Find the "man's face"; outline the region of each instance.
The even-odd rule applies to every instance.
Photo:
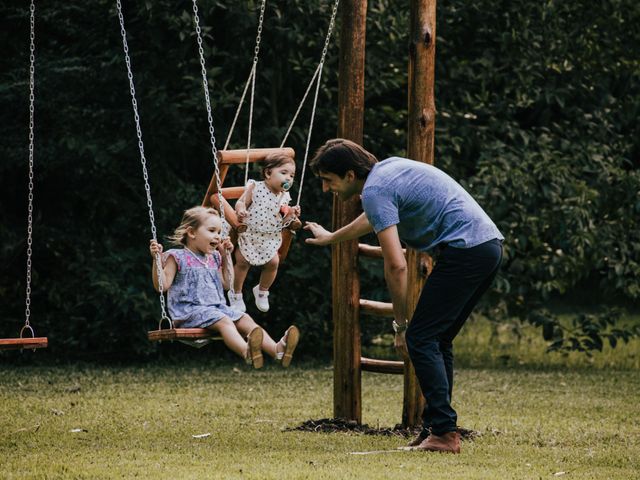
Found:
[[[319,176],[322,182],[322,186],[323,192],[330,192],[337,196],[341,200],[347,200],[355,194],[358,193],[355,178],[354,172],[350,170],[342,177],[334,173],[324,172],[320,172],[318,176]]]

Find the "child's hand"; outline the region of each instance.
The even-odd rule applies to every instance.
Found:
[[[247,218],[248,214],[247,210],[245,206],[244,202],[238,201],[235,206],[235,210],[239,220],[242,222]]]
[[[300,217],[301,215],[301,208],[299,205],[292,207],[292,212],[296,217]]]
[[[155,240],[151,238],[150,243],[150,253],[151,255],[155,260],[156,254],[158,254],[162,255],[163,251],[163,246]]]
[[[234,246],[230,238],[227,238],[223,240],[220,245],[224,251],[225,250],[231,252],[234,250]]]

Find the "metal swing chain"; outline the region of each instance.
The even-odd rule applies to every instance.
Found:
[[[30,55],[29,78],[29,137],[28,158],[29,163],[28,186],[29,191],[28,196],[28,217],[27,240],[26,284],[25,317],[25,323],[20,332],[21,339],[25,330],[30,330],[32,337],[36,337],[30,323],[31,309],[30,311],[31,299],[32,265],[33,208],[34,174],[34,110],[35,96],[34,92],[35,88],[35,5],[34,0],[30,1]]]
[[[137,136],[146,195],[150,225],[153,240],[157,241],[157,230],[156,230],[152,200],[143,142],[134,83],[126,32],[122,10],[121,0],[116,0],[116,3],[120,25],[120,31],[122,39],[128,78]],[[161,329],[162,322],[166,320],[169,324],[169,328],[173,328],[173,323],[166,313],[162,272],[162,261],[160,253],[156,254],[156,272],[158,277],[159,295],[161,310],[161,319],[159,323],[159,329]]]
[[[212,155],[216,180],[219,208],[222,226],[223,230],[222,234],[223,238],[228,238],[231,229],[226,227],[224,203],[219,167],[218,152],[216,145],[215,130],[213,124],[212,113],[206,69],[202,36],[198,11],[197,0],[193,0],[193,5],[194,19],[202,77],[202,82],[208,119]],[[226,250],[225,256],[227,280],[231,288],[233,288],[234,276],[233,265],[230,251]],[[263,15],[261,15],[259,34],[260,36]],[[231,132],[227,141],[228,144]]]
[[[288,137],[307,97],[314,82],[317,81],[309,127],[306,144],[300,183],[296,205],[299,206],[301,197],[307,163],[312,131],[314,122],[322,75],[322,72],[329,46],[334,27],[340,0],[335,0],[333,7],[328,29],[323,48],[320,61],[294,116],[294,117],[281,143],[280,148],[283,148]]]
[[[223,227],[225,223],[225,215],[219,166],[218,155],[216,144],[215,132],[213,124],[212,113],[207,75],[202,36],[198,11],[197,0],[193,0],[193,8],[195,28],[198,46],[200,64],[201,66],[202,82],[205,99],[209,129],[211,148],[215,173],[220,213]]]
[[[259,22],[254,52],[251,81],[251,94],[249,108],[249,117],[246,156],[245,173],[244,184],[246,185],[248,181],[249,165],[253,117],[255,90],[255,84],[258,59],[260,49],[261,37],[263,25],[265,8],[266,6],[266,0],[262,0],[260,10]]]

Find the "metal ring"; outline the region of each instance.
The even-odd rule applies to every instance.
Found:
[[[163,321],[167,320],[169,327],[169,329],[173,329],[173,324],[172,320],[168,317],[167,316],[163,316],[159,322],[158,327],[159,331],[160,330],[164,329],[162,327]]]
[[[29,325],[24,325],[20,331],[20,338],[23,338],[23,334],[25,330],[26,329],[27,329],[31,332],[32,336],[32,338],[35,338],[35,334],[33,328]]]

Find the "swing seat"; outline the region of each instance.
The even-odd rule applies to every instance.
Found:
[[[238,150],[222,150],[218,151],[218,160],[220,176],[220,184],[223,185],[230,166],[235,164],[244,165],[247,163],[247,149],[240,149]],[[223,187],[221,191],[223,198],[225,218],[235,232],[240,224],[233,207],[229,204],[228,200],[237,200],[243,193],[246,187],[242,186],[230,186],[228,187]],[[249,157],[248,162],[253,163],[262,161],[270,154],[280,152],[293,159],[295,158],[295,151],[291,148],[258,148],[249,150]],[[216,174],[214,173],[203,201],[202,205],[208,207],[220,209]],[[279,251],[280,262],[283,262],[287,256],[293,237],[294,233],[291,228],[286,228],[282,230],[282,242]]]
[[[164,329],[149,331],[148,334],[148,339],[151,341],[159,341],[190,340],[208,339],[217,340],[222,338],[220,337],[214,336],[210,330],[203,328],[171,328],[169,329]]]
[[[0,350],[20,350],[44,348],[48,346],[48,337],[25,337],[27,338],[22,338],[0,339]]]
[[[169,329],[163,329],[148,332],[148,339],[151,341],[156,341],[161,342],[165,340],[172,342],[175,340],[196,348],[201,348],[214,341],[221,340],[223,339],[221,337],[213,336],[209,330],[201,328],[173,328]]]

